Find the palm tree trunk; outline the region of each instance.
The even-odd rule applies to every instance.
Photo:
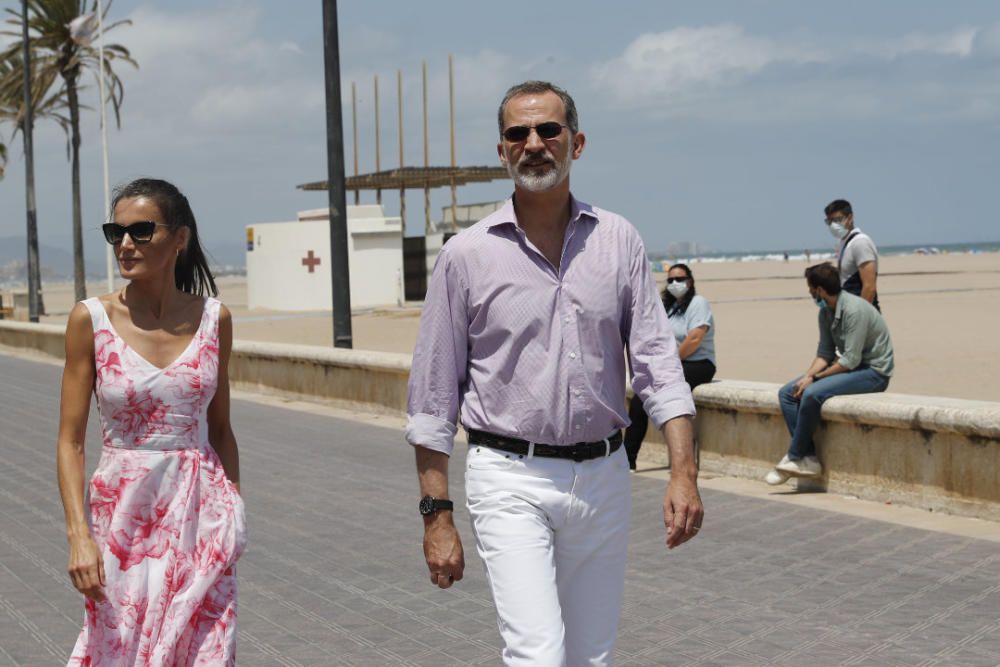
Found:
[[[72,220],[75,300],[80,301],[86,299],[85,269],[83,239],[79,150],[81,141],[79,123],[80,119],[78,93],[76,83],[76,71],[64,74],[66,86],[71,126],[71,167],[72,189]]]

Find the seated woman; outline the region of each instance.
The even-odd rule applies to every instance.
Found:
[[[691,389],[711,381],[715,374],[714,320],[709,303],[704,297],[696,294],[694,277],[689,267],[681,262],[670,267],[666,286],[662,297],[676,340],[685,378]],[[629,416],[632,424],[626,430],[624,441],[630,468],[635,471],[637,456],[648,427],[648,418],[641,401],[634,396],[630,403]]]

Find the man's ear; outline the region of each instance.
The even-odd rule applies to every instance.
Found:
[[[572,153],[573,159],[578,159],[582,153],[584,149],[586,141],[586,135],[582,132],[576,132],[573,137],[573,151]]]

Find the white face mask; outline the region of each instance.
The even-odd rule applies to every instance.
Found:
[[[835,238],[839,239],[843,239],[847,234],[848,230],[843,224],[836,222],[830,222],[829,225],[829,229],[831,233]]]
[[[681,282],[676,282],[668,283],[667,288],[668,292],[677,299],[681,299],[688,291],[688,285],[686,281]]]

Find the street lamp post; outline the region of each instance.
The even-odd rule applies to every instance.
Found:
[[[344,163],[344,147],[342,121],[341,83],[339,57],[339,44],[336,0],[323,0],[323,15],[325,74],[329,215],[330,231],[332,294],[334,327],[334,343],[336,347],[351,348],[353,344],[351,316],[349,262]]]
[[[109,155],[106,110],[104,37],[103,28],[103,0],[96,0],[96,14],[87,14],[76,18],[69,25],[72,40],[81,46],[89,46],[92,42],[95,31],[98,37],[99,73],[98,82],[100,105],[100,120],[102,144],[104,212],[104,222],[110,222],[110,192]],[[107,244],[106,252],[107,291],[111,293],[114,289],[114,258],[111,246]]]
[[[25,108],[22,131],[24,145],[26,190],[27,238],[27,264],[29,303],[29,321],[39,322],[40,306],[40,280],[36,202],[35,193],[33,151],[33,104],[31,90],[30,66],[31,61],[29,41],[27,0],[22,0],[23,83],[24,103]]]

